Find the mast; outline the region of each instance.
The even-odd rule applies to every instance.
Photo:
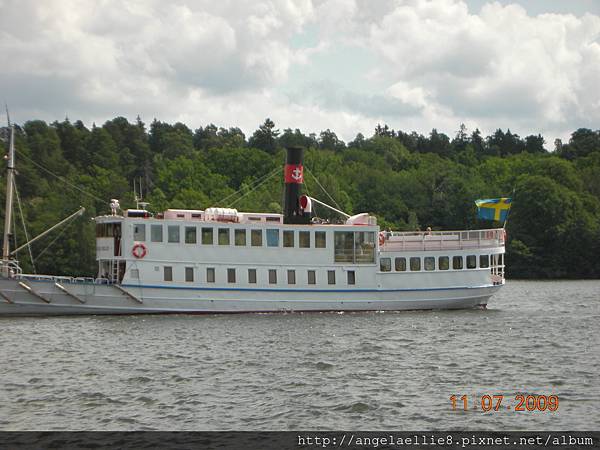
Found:
[[[12,218],[13,195],[14,181],[14,164],[15,160],[14,155],[14,128],[9,122],[10,132],[9,149],[7,157],[8,161],[7,168],[7,181],[6,194],[5,217],[3,244],[3,254],[2,258],[5,262],[9,260],[10,256],[10,242]]]

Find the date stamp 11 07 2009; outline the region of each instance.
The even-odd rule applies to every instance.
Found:
[[[558,410],[559,406],[559,399],[557,395],[537,395],[515,394],[514,396],[496,395],[485,394],[485,395],[470,396],[466,395],[450,395],[450,403],[453,410],[480,410],[484,412],[489,412],[505,410],[508,411],[547,411],[554,412]]]

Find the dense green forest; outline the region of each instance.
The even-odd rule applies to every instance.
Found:
[[[427,136],[399,131],[378,124],[371,138],[359,134],[347,144],[329,130],[307,135],[298,130],[280,129],[268,118],[248,139],[239,128],[219,128],[212,124],[193,130],[181,123],[169,124],[155,120],[149,126],[119,117],[88,129],[80,120],[49,123],[35,120],[16,127],[17,175],[18,192],[29,237],[35,236],[84,205],[87,214],[32,245],[36,271],[40,273],[82,275],[95,275],[93,216],[108,213],[110,198],[120,199],[122,207],[135,207],[133,181],[141,182],[149,210],[159,211],[169,207],[203,209],[210,206],[231,206],[240,210],[280,212],[284,146],[295,145],[305,146],[306,188],[313,197],[339,204],[347,213],[370,212],[377,216],[382,227],[403,230],[431,228],[445,230],[486,228],[500,225],[477,221],[474,199],[513,196],[513,204],[508,223],[508,276],[520,278],[587,278],[600,276],[600,166],[600,130],[577,129],[566,144],[556,140],[550,150],[541,134],[522,137],[500,129],[486,137],[461,125],[453,138],[434,130]],[[16,242],[26,242],[19,208],[15,207]],[[25,271],[33,271],[28,252],[24,249],[18,256]],[[0,188],[4,196],[5,182]]]

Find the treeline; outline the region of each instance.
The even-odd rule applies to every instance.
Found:
[[[507,227],[509,239],[507,260],[509,276],[523,278],[600,277],[600,148],[600,130],[577,129],[566,144],[556,140],[550,152],[542,135],[521,136],[500,129],[485,138],[479,130],[469,131],[462,125],[452,138],[434,129],[426,136],[415,132],[409,133],[378,125],[370,138],[359,133],[353,141],[345,143],[329,130],[307,135],[297,129],[279,130],[269,118],[248,138],[239,128],[220,128],[211,124],[193,130],[181,123],[152,122],[148,128],[139,118],[134,124],[120,117],[89,129],[80,121],[45,122],[32,120],[16,128],[18,192],[29,237],[35,236],[83,205],[87,210],[86,216],[32,245],[35,268],[39,273],[85,275],[96,274],[93,216],[108,213],[110,198],[120,199],[122,207],[135,207],[133,182],[142,186],[143,195],[153,212],[175,207],[201,209],[211,206],[231,206],[240,210],[280,212],[284,147],[291,145],[305,146],[306,188],[310,195],[338,206],[349,213],[370,212],[378,216],[381,227],[401,230],[485,228],[500,225],[477,221],[474,199],[512,196],[514,200]],[[16,242],[26,242],[19,209],[15,208]],[[18,256],[25,270],[34,271],[27,250],[22,250]]]

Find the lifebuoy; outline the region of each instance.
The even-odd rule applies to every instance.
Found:
[[[379,245],[380,247],[384,245],[385,243],[385,236],[383,232],[380,232],[379,235]]]
[[[136,258],[140,259],[146,256],[147,252],[147,247],[143,244],[139,243],[135,245],[134,245],[132,249],[132,255]]]

